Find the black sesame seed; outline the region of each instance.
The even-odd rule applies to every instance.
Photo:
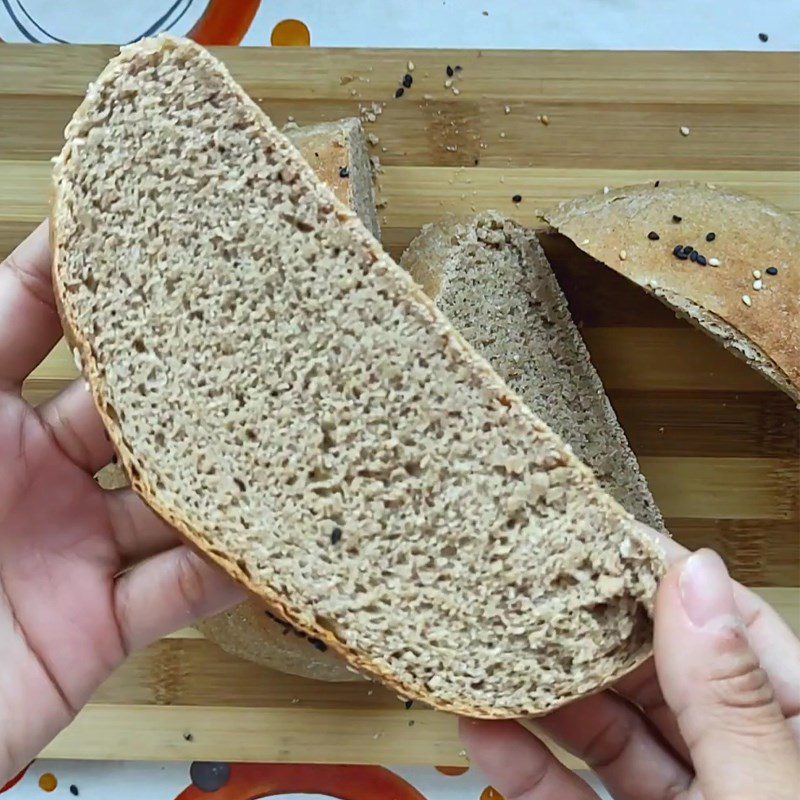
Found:
[[[183,739],[188,742],[192,742],[194,739],[193,734],[189,732],[187,732],[183,734]]]
[[[680,243],[674,247],[673,251],[673,255],[677,256],[681,254],[682,252],[683,247]]]
[[[395,98],[398,98],[404,95],[404,88],[401,86],[400,88],[399,86],[395,92]]]
[[[309,638],[308,640],[310,644],[314,647],[320,652],[326,652],[328,648],[326,644],[320,640],[316,638]]]
[[[522,200],[522,196],[519,194],[515,194],[512,198],[512,202],[516,203],[520,203]]]
[[[679,223],[682,221],[682,217],[681,217],[677,215],[673,215],[672,217],[672,221],[675,223]]]
[[[448,77],[453,77],[454,73],[454,72],[453,68],[449,65],[447,65],[446,69],[446,73]]]
[[[656,180],[654,184],[654,187],[658,188],[660,184],[660,180]]]
[[[694,248],[690,245],[687,245],[683,247],[683,254],[689,257],[692,252],[694,252]]]
[[[773,276],[778,274],[778,269],[775,267],[770,267],[766,269],[766,274]]]
[[[404,705],[406,710],[410,710],[413,704],[413,700],[406,700]]]
[[[413,82],[413,78],[411,74],[405,74],[402,81],[404,87],[406,88],[410,88]]]
[[[758,34],[758,37],[761,42],[767,42],[769,38],[768,34],[763,32]]]
[[[339,176],[342,178],[348,178],[350,173],[349,172],[349,168],[345,166],[339,168]]]
[[[647,236],[649,240],[656,241],[660,239],[660,237],[658,233],[654,231],[650,231]]]
[[[334,545],[338,544],[341,541],[343,533],[342,528],[337,526],[338,527],[334,527],[331,533],[331,543]]]
[[[461,72],[463,68],[461,65],[457,65],[454,67],[454,71],[457,72]]]
[[[713,232],[709,232],[708,234],[707,232],[705,239],[709,242],[714,241],[717,235]]]
[[[707,261],[706,257],[700,254],[698,254],[696,259],[697,263],[701,266],[705,266],[707,265]]]
[[[69,790],[71,795],[75,796],[79,796],[79,790],[77,786],[73,784],[74,785],[70,785]]]
[[[697,262],[698,258],[698,252],[694,250],[693,249],[689,255],[689,259],[693,262]]]

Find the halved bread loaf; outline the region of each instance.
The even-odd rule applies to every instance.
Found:
[[[640,663],[650,651],[652,601],[664,556],[562,441],[509,389],[325,185],[215,59],[192,43],[160,37],[125,48],[94,84],[66,131],[67,142],[55,165],[54,280],[68,336],[135,490],[194,545],[296,625],[403,695],[455,712],[486,718],[537,715],[607,684]]]
[[[764,201],[709,184],[661,181],[655,184],[630,186],[564,203],[544,214],[546,221],[590,255],[640,285],[696,326],[702,329],[800,403],[800,271],[797,262],[800,245],[800,224],[795,217]]]
[[[601,486],[635,517],[654,528],[663,529],[662,518],[567,306],[567,302],[534,233],[492,211],[469,219],[430,224],[412,242],[400,261],[460,332],[527,405],[535,410],[592,470]]]

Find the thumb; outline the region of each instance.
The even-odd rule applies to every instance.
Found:
[[[711,550],[701,550],[671,568],[663,580],[656,600],[655,645],[656,668],[665,700],[675,714],[682,735],[690,751],[697,776],[705,800],[765,797],[775,798],[792,797],[798,782],[798,751],[767,676],[748,640],[747,630],[734,601],[733,585],[721,558]]]

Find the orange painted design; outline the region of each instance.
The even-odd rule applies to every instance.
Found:
[[[273,46],[295,46],[306,47],[310,46],[311,38],[310,32],[308,28],[302,21],[295,19],[285,19],[275,25],[272,31],[270,41]]]
[[[57,778],[51,773],[44,773],[39,779],[38,784],[40,789],[46,792],[53,792],[58,786]]]
[[[481,793],[480,800],[506,800],[497,790],[490,786]]]
[[[0,788],[0,794],[1,794],[9,790],[19,783],[25,775],[31,764],[29,764],[15,777],[10,780],[7,784]]]
[[[187,36],[198,43],[206,46],[225,45],[239,45],[249,29],[262,0],[210,0],[209,5],[203,15]]]
[[[427,800],[417,790],[398,776],[382,767],[337,765],[256,764],[231,764],[231,773],[227,785],[209,794],[192,785],[183,791],[175,800],[256,800],[282,794],[323,794],[339,800],[376,800],[376,798],[396,800]]]
[[[469,767],[457,766],[438,766],[434,768],[442,774],[448,776],[459,776],[464,774],[469,771]]]

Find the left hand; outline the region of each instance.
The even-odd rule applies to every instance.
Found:
[[[58,341],[62,333],[51,284],[47,222],[42,224],[0,267],[0,787],[30,760],[70,721],[104,679],[130,654],[172,631],[235,603],[244,591],[186,547],[171,528],[151,512],[131,490],[102,491],[92,475],[111,460],[112,449],[85,383],[81,379],[35,410],[21,398],[22,382]]]

